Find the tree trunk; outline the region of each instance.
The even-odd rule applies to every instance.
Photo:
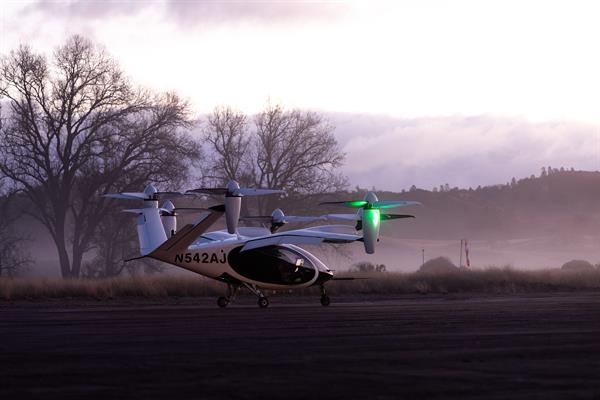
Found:
[[[73,245],[73,258],[71,266],[71,276],[74,278],[79,278],[80,274],[83,256],[84,255],[79,246]]]
[[[63,278],[73,278],[71,271],[71,265],[68,253],[66,248],[66,244],[64,236],[64,233],[56,236],[55,243],[56,243],[60,266],[61,270],[61,274]]]

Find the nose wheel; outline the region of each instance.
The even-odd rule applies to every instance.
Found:
[[[258,304],[260,308],[264,308],[268,307],[269,303],[268,299],[265,297],[259,297],[258,302]]]
[[[227,296],[222,296],[217,299],[217,304],[220,308],[224,308],[226,307],[231,303],[232,303],[236,296],[240,288],[240,285],[230,284],[228,284]]]
[[[249,284],[245,282],[244,281],[244,286],[246,287],[253,293],[258,297],[258,306],[261,308],[265,308],[269,306],[269,302],[267,298],[257,286],[253,284]]]
[[[217,299],[217,305],[221,308],[225,308],[230,302],[226,297],[222,296]]]

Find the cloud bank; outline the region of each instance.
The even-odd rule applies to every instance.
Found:
[[[348,176],[351,184],[363,187],[398,191],[414,185],[428,190],[445,183],[464,188],[509,182],[512,177],[521,178],[539,174],[542,167],[552,166],[588,170],[600,170],[600,126],[573,122],[555,122],[533,123],[523,119],[486,116],[464,117],[429,117],[406,119],[364,115],[334,114],[330,117],[336,128],[336,136],[347,156],[344,171]]]
[[[32,14],[42,14],[49,18],[67,18],[73,21],[84,21],[101,20],[114,17],[133,16],[150,9],[162,14],[165,18],[179,27],[192,28],[204,24],[225,24],[248,23],[275,24],[316,20],[324,21],[343,16],[350,11],[350,5],[338,2],[270,1],[197,1],[174,0],[152,1],[93,1],[83,0],[61,1],[48,1],[40,0],[30,4],[22,10],[21,16],[26,17]]]

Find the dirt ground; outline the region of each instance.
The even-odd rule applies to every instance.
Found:
[[[321,307],[316,299],[298,297],[273,299],[269,308],[259,309],[252,298],[245,297],[227,309],[217,309],[213,299],[170,300],[162,304],[155,302],[74,303],[69,301],[0,303],[0,398],[80,399],[85,398],[237,398],[241,399],[298,398],[344,399],[365,398],[435,398],[536,399],[563,398],[600,399],[600,294],[565,294],[491,297],[421,296],[354,298],[337,298],[329,308]]]

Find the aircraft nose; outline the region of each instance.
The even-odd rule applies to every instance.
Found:
[[[317,279],[316,284],[322,284],[332,279],[333,277],[333,272],[327,268],[326,270],[319,270]]]

